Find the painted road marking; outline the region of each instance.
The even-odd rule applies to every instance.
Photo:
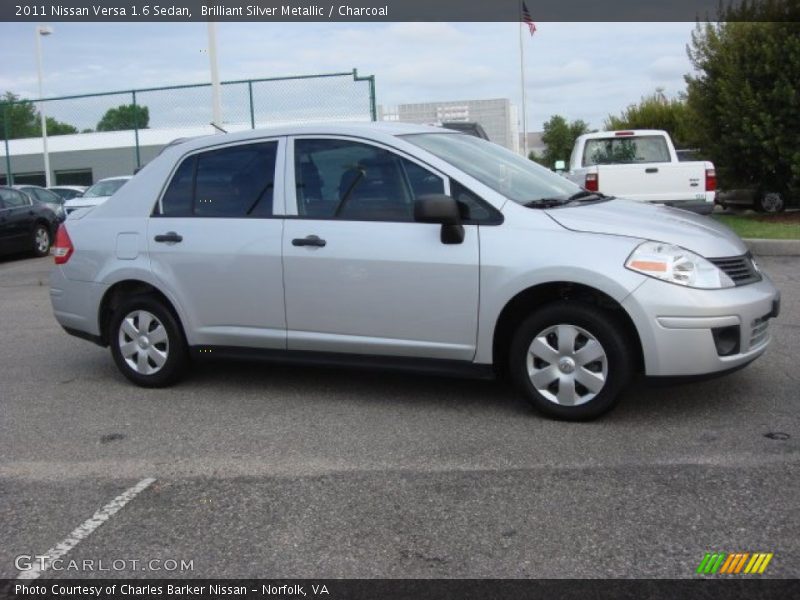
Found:
[[[141,481],[112,500],[69,534],[64,540],[48,550],[45,554],[47,559],[28,570],[20,572],[17,579],[24,580],[38,579],[54,560],[61,558],[86,538],[140,493],[157,480],[153,478],[146,478]]]

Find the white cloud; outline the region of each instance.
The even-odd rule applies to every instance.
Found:
[[[687,71],[689,65],[687,57],[682,58],[675,56],[662,56],[651,63],[647,68],[647,72],[651,78],[658,81],[669,80],[682,77]]]

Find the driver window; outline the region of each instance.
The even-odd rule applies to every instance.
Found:
[[[444,193],[444,183],[442,179],[411,162],[384,149],[354,141],[330,139],[297,139],[295,143],[295,174],[298,214],[310,218],[327,219],[395,221],[413,221],[414,202],[418,196],[427,193]]]

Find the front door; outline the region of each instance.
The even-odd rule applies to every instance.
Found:
[[[450,191],[447,178],[392,150],[357,140],[331,137],[298,137],[290,141],[287,157],[287,212],[296,214],[286,218],[283,240],[284,278],[289,349],[428,358],[472,360],[476,345],[479,281],[478,226],[465,225],[465,238],[462,244],[442,244],[439,225],[413,222],[413,203],[418,195]]]

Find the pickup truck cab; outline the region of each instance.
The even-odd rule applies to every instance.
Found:
[[[598,191],[606,195],[639,201],[665,204],[694,211],[704,215],[713,211],[716,184],[715,166],[709,161],[680,162],[671,138],[664,130],[628,130],[599,132],[582,135],[576,140],[571,156],[567,178],[590,191]]]

